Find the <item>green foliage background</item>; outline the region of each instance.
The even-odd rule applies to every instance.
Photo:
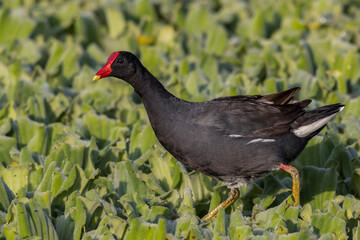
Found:
[[[220,0],[204,1],[146,0],[125,1],[107,0],[44,1],[40,0],[4,0],[0,4],[0,239],[249,239],[360,239],[360,185],[359,137],[360,131],[360,54],[360,2],[347,0],[290,1],[286,0],[252,1]],[[144,64],[172,93],[181,98],[194,101],[208,100],[216,97],[241,94],[266,94],[297,86],[303,87],[298,97],[315,99],[310,108],[338,102],[346,104],[345,110],[311,141],[306,149],[293,164],[300,169],[302,177],[301,206],[289,207],[291,183],[290,176],[283,172],[275,172],[241,189],[241,198],[228,211],[221,211],[213,222],[202,222],[199,218],[225,198],[227,191],[225,186],[203,175],[185,168],[161,147],[155,137],[139,98],[127,84],[115,79],[106,79],[93,83],[92,78],[113,51],[128,50],[138,55]]]

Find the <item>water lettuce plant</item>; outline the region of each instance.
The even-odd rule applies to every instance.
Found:
[[[271,0],[239,1],[233,0],[197,1],[138,0],[134,1],[99,0],[91,1],[26,1],[14,0],[0,2],[0,239],[250,239],[358,239],[360,235],[359,219],[360,213],[360,119],[360,60],[359,5],[352,1],[301,1]],[[138,55],[146,67],[174,94],[184,99],[200,101],[223,96],[242,94],[266,94],[297,86],[303,87],[299,98],[313,98],[312,107],[339,102],[346,105],[345,110],[308,144],[307,149],[292,163],[302,172],[301,206],[291,207],[291,178],[279,170],[240,188],[241,198],[230,209],[220,211],[214,222],[201,222],[200,217],[226,197],[226,186],[206,176],[185,168],[163,149],[156,139],[139,98],[128,85],[114,79],[92,83],[91,78],[112,51],[127,50]]]

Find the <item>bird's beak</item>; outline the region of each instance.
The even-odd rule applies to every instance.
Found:
[[[96,81],[102,78],[108,77],[111,73],[112,71],[111,66],[115,60],[116,58],[119,54],[119,52],[113,52],[109,57],[104,67],[99,70],[95,75],[93,79],[93,81]]]
[[[93,79],[93,81],[96,81],[100,79],[102,77],[99,75],[95,75]]]

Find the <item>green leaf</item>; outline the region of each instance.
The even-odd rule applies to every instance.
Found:
[[[124,31],[126,26],[126,22],[122,13],[119,9],[110,8],[106,8],[105,10],[105,14],[108,28],[110,37],[115,38],[119,36]]]
[[[21,239],[21,237],[17,230],[17,226],[15,222],[14,222],[7,224],[3,225],[4,234],[7,240],[8,239]]]
[[[12,161],[11,154],[10,156],[10,151],[11,149],[16,147],[16,139],[12,137],[2,136],[0,136],[0,162],[4,164],[5,165],[9,165]]]
[[[202,31],[206,31],[211,28],[211,27],[213,23],[211,16],[209,12],[206,8],[200,6],[200,4],[198,4],[194,3],[190,5],[190,9],[187,14],[185,22],[185,28],[188,32],[190,34],[197,34],[201,32]]]
[[[127,217],[129,222],[136,218],[139,218],[141,213],[140,212],[146,213],[149,209],[149,206],[144,202],[142,198],[140,198],[137,192],[133,192],[135,193],[131,193],[123,195],[120,199],[120,203],[121,203],[123,207],[123,212],[121,213]]]
[[[48,153],[49,147],[50,149],[49,142],[50,144],[48,130],[46,127],[42,126],[39,128],[38,128],[34,135],[28,143],[27,148],[28,148],[30,152],[36,152],[40,154],[44,154]]]
[[[64,94],[60,93],[58,94],[57,94],[55,98],[51,99],[51,100],[49,103],[54,120],[58,120],[65,111],[69,108],[70,102],[68,98]]]
[[[115,98],[114,94],[109,91],[108,89],[100,87],[97,88],[91,89],[86,89],[81,91],[79,101],[83,102],[82,103],[82,104],[86,103],[91,104],[92,107],[98,112],[103,113],[101,112],[106,112],[112,110],[114,102],[114,98]],[[92,119],[97,116],[97,117],[101,119],[114,120],[107,117],[101,115],[97,115],[93,112],[89,112],[89,113],[85,115],[83,119],[86,121],[86,124],[91,123],[96,120]],[[90,128],[92,127],[91,125]]]
[[[210,30],[207,42],[207,46],[206,49],[211,53],[217,54],[221,54],[225,51],[227,44],[227,36],[226,32],[224,28],[220,26],[215,26]]]
[[[50,57],[47,62],[45,69],[48,73],[53,74],[57,73],[59,70],[59,68],[63,61],[65,54],[65,48],[62,43],[56,40],[52,40],[51,43],[50,53]]]
[[[174,216],[173,215],[169,208],[161,206],[152,206],[151,209],[150,209],[143,214],[141,218],[146,221],[149,222],[155,223],[159,221],[163,218],[169,219]]]
[[[86,210],[84,205],[81,199],[78,197],[76,200],[76,210],[75,208],[76,213],[74,221],[75,224],[74,227],[73,239],[76,240],[82,239],[81,238],[82,231],[86,221]]]
[[[23,147],[25,148],[22,148],[20,153],[19,160],[19,164],[25,166],[32,165],[30,164],[34,163],[34,159],[33,159],[31,154],[28,148],[27,147]]]
[[[28,166],[29,170],[28,175],[28,191],[34,191],[39,185],[42,181],[44,168],[43,165],[39,165],[34,163],[32,165]]]
[[[212,195],[208,211],[209,212],[216,208],[221,202],[221,196],[219,192],[215,191],[214,191]]]
[[[19,48],[17,49],[16,50],[19,58],[23,59],[25,62],[33,64],[35,64],[42,58],[40,46],[35,42],[30,39],[24,39],[19,42]]]
[[[244,225],[242,226],[237,227],[233,229],[232,230],[232,237],[235,239],[244,240],[253,237],[254,235],[250,226],[248,225]]]
[[[346,115],[353,115],[352,118],[350,122],[355,121],[357,124],[354,124],[354,127],[357,132],[359,123],[358,125],[359,120],[360,116],[360,98],[353,98],[355,99],[351,99],[344,110]],[[357,116],[357,118],[353,117],[353,116]],[[352,134],[352,132],[351,132],[347,134]]]
[[[75,31],[78,39],[87,44],[91,42],[94,42],[99,43],[100,41],[100,34],[98,30],[99,28],[98,22],[94,16],[93,12],[89,11],[82,11],[79,15],[77,20],[75,23]]]
[[[7,134],[11,131],[12,126],[12,122],[10,118],[8,118],[4,119],[4,120],[0,122],[1,123],[0,130],[0,136],[3,136]],[[4,109],[3,108],[0,112],[0,114],[1,116],[1,113]],[[9,106],[8,104],[7,106]],[[0,118],[1,120],[1,117]]]
[[[346,80],[350,80],[355,83],[355,80],[360,74],[358,62],[360,55],[354,50],[353,50],[348,51],[343,62],[343,66],[342,71],[344,74],[343,78]]]
[[[176,229],[175,232],[175,236],[183,239],[188,237],[189,234],[191,229],[197,228],[198,224],[198,218],[197,218],[193,215],[187,214],[181,217],[182,218],[177,219]]]
[[[124,236],[128,227],[128,222],[123,219],[117,216],[107,216],[103,218],[102,218],[100,223],[99,224],[98,229],[101,229],[102,226],[108,226],[111,233],[115,235],[117,238],[118,239],[122,239]]]
[[[72,193],[76,192],[83,193],[85,192],[87,184],[88,184],[89,180],[86,176],[84,172],[79,165],[74,165],[66,179],[61,182],[59,181],[56,183],[61,186],[60,187],[53,184],[52,187],[58,189],[53,197],[53,199],[52,206],[56,206],[60,208],[60,209],[64,209],[64,205],[68,203]],[[98,174],[98,171],[96,171],[95,174]],[[55,190],[56,189],[52,190],[54,192]]]
[[[36,235],[41,237],[41,239],[58,239],[58,237],[54,227],[50,219],[46,213],[45,212],[34,199],[30,199],[28,203],[29,208],[29,212],[31,216],[32,221],[34,221],[34,223],[36,230]]]
[[[310,165],[318,167],[325,167],[328,160],[335,146],[331,138],[331,137],[326,136],[324,137],[316,136],[311,139],[307,145],[306,149],[300,154],[296,161],[300,162],[303,165]]]
[[[150,124],[145,125],[145,126],[138,123],[139,124],[135,124],[132,130],[130,138],[129,153],[129,158],[133,160],[134,160],[138,158],[143,154],[151,147],[155,144],[156,140],[156,138],[152,128]]]
[[[337,184],[338,174],[335,168],[327,168],[327,169],[310,166],[303,167],[302,175],[302,179],[301,202],[304,203],[310,203],[314,208],[319,209],[324,209],[327,205],[327,201],[332,200],[334,197]]]
[[[13,43],[17,39],[23,39],[28,38],[35,27],[36,23],[31,19],[28,16],[27,12],[23,9],[19,9],[16,11],[12,11],[7,8],[2,8],[0,11],[0,43],[5,44],[9,44]]]
[[[253,48],[254,49],[249,49],[249,53],[245,56],[244,61],[244,71],[246,74],[250,79],[254,79],[257,81],[262,81],[265,79],[266,75],[266,67],[263,58],[258,58],[260,57],[258,56],[262,54],[260,50],[261,49],[257,49]]]
[[[58,170],[56,170],[56,166],[56,162],[52,161],[47,167],[45,170],[45,172],[42,178],[42,180],[38,185],[36,191],[43,192],[45,192],[52,189],[51,188],[52,180],[51,182],[52,175],[56,175],[55,169],[57,172]]]
[[[233,237],[231,238],[235,238],[235,235],[231,235],[234,234],[236,233],[232,231],[234,230],[234,229],[239,227],[245,225],[246,223],[245,219],[242,213],[242,212],[237,209],[235,209],[235,210],[231,215],[229,228],[230,232],[230,235]]]
[[[151,156],[149,160],[150,168],[152,172],[155,176],[159,180],[162,187],[165,191],[169,191],[170,189],[174,188],[179,184],[180,180],[180,170],[179,165],[175,162],[178,160],[176,160],[168,153],[164,154],[166,155],[161,155],[161,151],[155,151]]]
[[[226,234],[226,216],[224,208],[220,208],[215,220],[214,229],[214,236],[221,236],[221,235],[225,236]]]
[[[187,174],[183,173],[181,177],[182,179],[182,183],[179,190],[180,192],[184,192],[185,188],[190,188],[193,196],[194,202],[198,202],[203,200],[205,199],[209,199],[211,195],[211,193],[208,189],[204,182],[205,181],[202,174],[194,171],[189,174]]]
[[[148,0],[139,0],[137,1],[136,1],[134,5],[135,5],[133,11],[134,9],[134,14],[139,18],[148,18],[154,21],[158,20],[157,19],[156,13],[153,4]]]
[[[319,87],[318,82],[317,82],[315,77],[309,73],[304,71],[299,70],[293,73],[292,74],[291,78],[288,80],[290,85],[296,86],[300,86],[303,88],[302,89],[299,93],[299,99],[307,99],[315,97],[318,91]]]
[[[144,222],[138,219],[135,219],[131,221],[129,229],[124,238],[126,240],[132,240],[151,239],[155,239],[155,237],[158,231],[158,228],[156,224],[152,224],[150,223]]]
[[[34,194],[34,198],[41,209],[49,216],[51,216],[51,203],[52,197],[51,199],[52,192],[50,191],[43,192],[35,191]]]
[[[141,181],[137,176],[137,171],[139,171],[130,161],[126,160],[125,161],[119,162],[116,165],[114,175],[114,187],[119,197],[120,197],[127,193],[131,193],[136,192],[142,196],[149,196],[149,191],[144,182]]]
[[[69,212],[68,214],[62,215],[57,219],[56,218],[55,228],[60,240],[65,240],[74,238],[73,237],[74,229],[75,225],[71,218]]]
[[[47,101],[44,97],[38,96],[34,96],[36,97],[32,97],[28,98],[27,104],[28,106],[27,113],[31,119],[36,121],[38,122],[42,122],[46,124],[50,123],[54,118],[50,110],[50,107]]]
[[[116,211],[115,206],[109,203],[104,200],[98,195],[94,189],[91,190],[87,192],[86,193],[86,197],[83,197],[79,196],[87,210],[87,221],[86,223],[87,227],[92,229],[97,227],[98,226],[100,221],[106,216],[116,216]]]
[[[266,25],[265,21],[264,16],[265,15],[263,11],[259,10],[260,11],[257,11],[253,19],[253,26],[254,32],[258,35],[262,36],[266,36]]]
[[[186,90],[188,91],[191,96],[195,96],[194,97],[199,95],[199,91],[198,80],[198,75],[196,71],[192,71],[188,76],[185,85]]]
[[[360,226],[353,228],[352,233],[353,235],[353,239],[359,239],[360,235]]]
[[[32,221],[30,216],[25,207],[25,204],[21,202],[18,202],[16,205],[15,210],[16,208],[16,217],[18,226],[18,230],[20,234],[21,238],[26,238],[32,236],[36,234],[36,230],[33,221]]]
[[[89,176],[95,170],[94,163],[97,159],[98,155],[98,151],[94,139],[92,142],[82,141],[78,141],[76,139],[69,139],[69,143],[63,142],[65,143],[59,143],[57,147],[53,148],[49,155],[51,156],[51,160],[56,162],[58,166],[62,169],[66,175],[71,168],[71,167],[77,164],[80,166],[82,166]],[[76,140],[76,143],[71,144],[72,140]],[[91,144],[91,148],[89,145]]]
[[[86,128],[90,135],[96,137],[100,141],[99,146],[102,147],[108,144],[112,144],[120,139],[124,141],[124,136],[126,132],[127,134],[128,129],[120,126],[119,121],[112,119],[108,118],[107,116],[101,115],[100,116],[93,112],[88,112],[83,118]]]
[[[159,66],[163,68],[164,69],[166,69],[167,63],[167,61],[163,53],[163,52],[156,48],[150,47],[144,47],[139,50],[141,50],[142,62],[144,64],[146,64],[148,70],[149,69],[153,74],[157,75],[161,73],[160,72]]]
[[[165,223],[166,223],[164,219],[160,218],[158,222],[158,226],[154,236],[154,239],[165,239],[166,235],[166,227]]]
[[[177,211],[180,216],[186,216],[189,214],[195,214],[194,202],[193,198],[193,194],[190,188],[185,188],[185,189],[183,193],[184,195],[180,206]]]
[[[311,224],[319,230],[318,235],[320,236],[326,233],[333,233],[336,235],[337,239],[347,239],[346,230],[346,222],[342,219],[338,217],[333,216],[329,213],[320,213],[313,215],[311,218]]]
[[[281,227],[284,227],[285,225],[284,219],[282,217],[277,211],[279,207],[275,207],[259,213],[256,215],[256,219],[259,223],[259,226],[265,229],[277,229]]]
[[[13,123],[13,127],[16,134],[17,143],[20,148],[26,145],[27,145],[37,132],[39,129],[43,129],[39,131],[43,131],[44,125],[31,120],[27,117],[20,117],[15,121]]]
[[[68,44],[66,51],[63,57],[62,68],[62,72],[64,77],[68,79],[70,79],[76,74],[80,71],[80,66],[78,57],[79,53],[77,53],[81,51],[81,48],[75,45],[72,45]],[[72,80],[70,80],[69,83],[70,85],[72,82]]]
[[[360,168],[356,168],[353,172],[351,177],[351,181],[350,185],[352,190],[359,196],[360,196]]]
[[[7,185],[3,180],[4,179],[0,178],[0,210],[3,211],[7,211],[9,207],[11,202],[15,197],[13,193]]]
[[[20,166],[11,166],[7,169],[3,169],[1,173],[1,176],[4,181],[11,190],[11,191],[17,195],[22,196],[27,192],[28,188],[28,171],[29,171],[27,166],[22,166],[18,165]]]

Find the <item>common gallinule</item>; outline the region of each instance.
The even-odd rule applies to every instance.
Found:
[[[207,220],[215,217],[220,207],[226,208],[239,198],[238,186],[249,183],[253,179],[269,172],[280,169],[290,173],[293,181],[292,193],[294,197],[294,206],[300,203],[299,191],[300,185],[300,177],[297,168],[288,164],[298,156],[311,138],[321,131],[328,121],[340,112],[345,107],[340,104],[332,104],[308,111],[303,110],[312,100],[295,101],[293,95],[301,89],[297,87],[281,92],[268,95],[255,95],[251,96],[243,95],[218,98],[210,101],[200,102],[190,102],[179,99],[167,91],[163,86],[141,63],[131,52],[120,51],[112,53],[103,68],[95,74],[94,80],[112,76],[123,80],[130,84],[141,98],[146,110],[153,129],[160,143],[178,160],[190,169],[196,170],[223,182],[231,189],[228,198],[202,219]]]

